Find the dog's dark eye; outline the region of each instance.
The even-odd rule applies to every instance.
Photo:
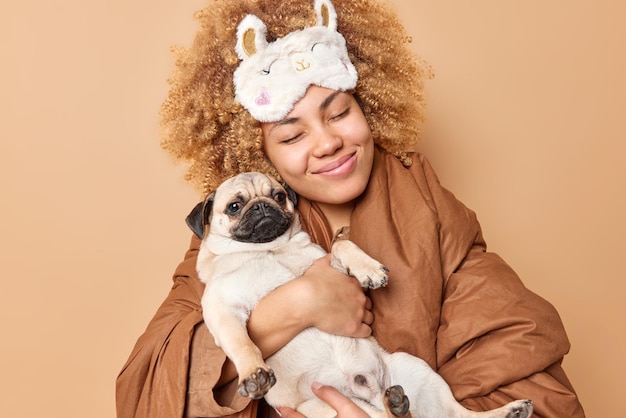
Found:
[[[226,213],[229,215],[235,215],[239,213],[242,207],[242,206],[241,202],[231,202],[226,208]]]
[[[273,197],[276,202],[282,205],[283,204],[286,202],[286,193],[282,192],[277,192]]]

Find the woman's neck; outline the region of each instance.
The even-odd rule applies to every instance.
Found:
[[[345,226],[350,226],[350,220],[354,207],[354,201],[343,204],[334,204],[316,203],[326,218],[331,228],[333,234],[337,232],[341,228]]]

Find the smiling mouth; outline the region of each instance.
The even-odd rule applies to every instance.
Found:
[[[318,170],[314,171],[313,174],[333,174],[333,172],[340,172],[344,165],[355,157],[356,151],[352,153],[344,156],[336,160],[331,163],[326,165]]]

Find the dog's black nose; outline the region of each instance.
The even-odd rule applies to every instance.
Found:
[[[288,229],[291,224],[292,218],[280,208],[271,202],[264,202],[260,201],[252,204],[246,212],[242,216],[238,224],[231,231],[234,239],[239,241],[246,242],[264,243],[272,241],[283,234]]]
[[[259,213],[260,214],[266,215],[268,214],[271,207],[272,206],[265,202],[257,202],[252,208],[252,210]]]

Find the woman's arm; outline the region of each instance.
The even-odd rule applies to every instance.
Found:
[[[551,304],[528,289],[513,270],[497,255],[488,251],[475,215],[439,184],[437,177],[427,161],[421,157],[423,173],[440,221],[439,231],[444,290],[439,329],[437,333],[437,369],[451,387],[455,396],[466,406],[476,409],[491,409],[515,399],[533,399],[535,407],[535,416],[542,418],[553,417],[584,417],[584,412],[571,385],[561,367],[561,363],[570,346],[563,324],[556,310]]]
[[[186,387],[188,375],[189,348],[196,325],[202,322],[202,313],[200,307],[200,297],[203,287],[200,282],[184,275],[184,271],[193,269],[197,248],[192,241],[192,247],[188,250],[184,261],[179,265],[172,288],[143,333],[137,341],[126,363],[118,376],[116,383],[116,406],[118,418],[146,418],[157,415],[176,417],[182,416],[185,408]]]
[[[558,314],[552,305],[526,288],[513,271],[497,255],[484,251],[483,245],[477,244],[470,252],[462,264],[447,280],[442,309],[441,326],[438,332],[438,371],[450,385],[455,395],[465,406],[482,410],[493,408],[516,399],[532,399],[535,405],[535,417],[583,417],[584,413],[573,389],[560,365],[563,357],[569,349],[569,342]]]
[[[276,352],[303,330],[309,327],[314,327],[331,334],[365,338],[371,334],[370,326],[373,320],[370,301],[356,279],[345,275],[330,267],[330,257],[326,256],[318,260],[300,277],[276,289],[261,300],[251,314],[248,324],[248,331],[251,338],[261,350],[265,358]],[[233,366],[229,361],[223,370],[218,385],[224,384],[237,377]]]
[[[175,271],[173,288],[137,342],[117,380],[117,405],[118,417],[149,417],[159,413],[169,416],[182,416],[184,409],[196,411],[199,416],[225,416],[249,407],[249,400],[236,396],[236,372],[220,348],[216,346],[203,323],[200,302],[204,288],[196,273],[196,257],[200,241],[194,237],[184,259]],[[275,290],[261,300],[251,315],[248,326],[251,337],[259,346],[266,357],[274,353],[305,328],[314,326],[331,333],[359,337],[368,336],[371,332],[370,326],[372,322],[371,303],[355,279],[344,275],[329,266],[329,258],[325,257],[319,260],[301,277]]]

